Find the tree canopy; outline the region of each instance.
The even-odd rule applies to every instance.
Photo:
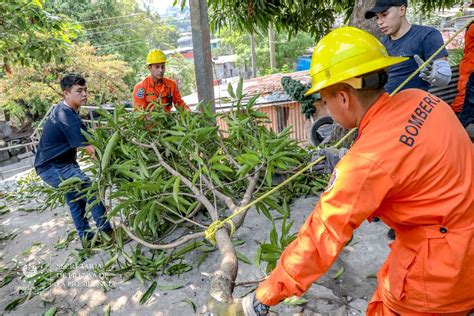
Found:
[[[285,31],[291,36],[301,32],[309,32],[314,38],[319,38],[325,34],[332,26],[338,16],[347,21],[351,15],[355,4],[355,0],[342,0],[338,1],[330,0],[263,0],[259,1],[251,0],[231,0],[227,1],[215,0],[208,0],[211,27],[215,30],[225,27],[253,32],[265,31],[271,26],[280,32]],[[419,4],[421,12],[428,12],[435,9],[443,9],[463,2],[458,0],[443,0],[439,1],[427,0],[414,0],[409,3]]]
[[[179,34],[176,28],[162,20],[159,15],[151,12],[144,8],[140,7],[139,2],[134,0],[106,0],[96,1],[88,0],[84,1],[66,0],[51,0],[44,5],[49,11],[66,15],[85,30],[78,38],[78,41],[88,43],[97,49],[97,55],[117,54],[131,66],[134,71],[126,78],[126,82],[132,86],[142,77],[146,74],[145,59],[149,50],[156,48],[164,50],[176,48]]]
[[[66,59],[67,53],[73,39],[75,39],[80,32],[80,26],[72,24],[66,17],[59,15],[53,15],[44,10],[42,1],[38,0],[33,1],[29,0],[0,0],[0,56],[4,71],[8,73],[12,64],[19,63],[23,65],[37,64],[47,62],[54,60],[60,63]]]
[[[89,103],[99,105],[105,102],[118,101],[129,98],[129,89],[123,79],[132,69],[123,61],[119,59],[114,55],[97,55],[95,49],[89,45],[75,45],[72,50],[67,63],[59,64],[52,62],[36,67],[14,66],[11,74],[7,74],[4,78],[0,79],[0,91],[3,97],[0,101],[0,107],[10,110],[12,115],[23,124],[39,120],[50,106],[58,102],[62,96],[58,83],[61,76],[67,72],[76,72],[85,75],[89,88]]]

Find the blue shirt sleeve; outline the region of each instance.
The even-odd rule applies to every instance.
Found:
[[[444,42],[440,32],[435,29],[432,29],[426,36],[423,40],[422,44],[423,46],[423,55],[425,56],[422,56],[423,60],[427,59],[435,53],[440,47],[444,45]],[[444,47],[443,50],[433,59],[437,59],[442,58],[448,56],[448,52]]]

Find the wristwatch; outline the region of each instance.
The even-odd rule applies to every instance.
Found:
[[[260,316],[264,316],[268,315],[270,307],[258,301],[254,295],[254,300],[253,305],[255,313]]]

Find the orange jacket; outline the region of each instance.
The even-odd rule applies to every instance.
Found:
[[[165,112],[170,112],[173,104],[179,107],[184,107],[187,111],[189,108],[182,99],[176,84],[173,80],[167,78],[163,78],[162,82],[156,85],[150,75],[143,80],[135,85],[133,93],[134,108],[146,109],[151,101],[153,101],[163,105]],[[152,104],[151,109],[155,108]]]
[[[337,165],[333,174],[328,188],[299,232],[297,238],[284,251],[277,266],[268,279],[259,285],[255,296],[266,305],[275,305],[285,298],[294,295],[302,295],[312,284],[328,270],[354,231],[364,220],[379,217],[396,231],[396,239],[391,245],[392,250],[378,276],[384,304],[398,312],[402,306],[416,311],[445,312],[467,310],[474,307],[474,205],[473,166],[474,148],[467,134],[448,105],[440,99],[421,90],[409,89],[390,97],[387,93],[380,97],[364,116],[359,127],[359,136],[353,146]]]
[[[464,56],[459,66],[459,72],[460,76],[457,85],[458,89],[458,93],[451,105],[452,109],[456,112],[461,112],[464,104],[466,86],[470,75],[474,70],[474,22],[468,28],[465,34],[464,52]]]

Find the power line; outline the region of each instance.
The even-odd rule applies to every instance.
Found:
[[[90,37],[98,34],[107,33],[116,33],[118,31],[125,30],[123,29],[131,30],[131,27],[127,27],[129,28],[125,28],[119,29],[119,28],[112,30],[108,30],[97,32],[87,33],[86,32],[85,37]]]
[[[121,23],[109,25],[105,25],[91,28],[85,28],[86,31],[90,31],[93,30],[106,28],[118,26],[122,26],[126,25],[135,24],[134,22],[129,22],[127,23]]]
[[[112,20],[122,18],[136,16],[144,15],[146,13],[135,13],[137,14],[132,14],[120,16],[116,16],[105,18],[100,19],[90,20],[79,22],[76,23],[81,24],[96,22],[108,20]]]
[[[102,47],[97,48],[97,50],[101,50],[113,48],[125,46],[135,45],[141,43],[145,43],[145,40],[141,40],[139,41],[128,43],[121,44],[112,46]]]
[[[146,40],[144,39],[141,39],[137,40],[130,41],[116,42],[112,42],[114,43],[100,45],[94,46],[96,49],[99,48],[111,46],[116,46],[120,44],[127,43],[131,44],[137,42],[143,42]]]
[[[139,24],[136,22],[130,22],[126,23],[120,23],[108,25],[96,26],[98,27],[85,28],[86,31],[90,31],[93,30],[106,28],[120,26],[132,24]],[[183,18],[181,19],[161,19],[157,22],[164,24],[168,22],[191,21],[188,19]],[[101,20],[97,20],[95,21],[99,21]]]
[[[91,20],[81,21],[77,21],[78,24],[83,24],[95,22],[99,22],[103,21],[112,20],[129,17],[139,16],[146,15],[146,13],[136,13],[132,14],[119,16],[115,16],[104,18],[97,19]],[[190,17],[182,18],[177,18],[163,17],[158,18],[163,21],[179,21],[190,20]]]

